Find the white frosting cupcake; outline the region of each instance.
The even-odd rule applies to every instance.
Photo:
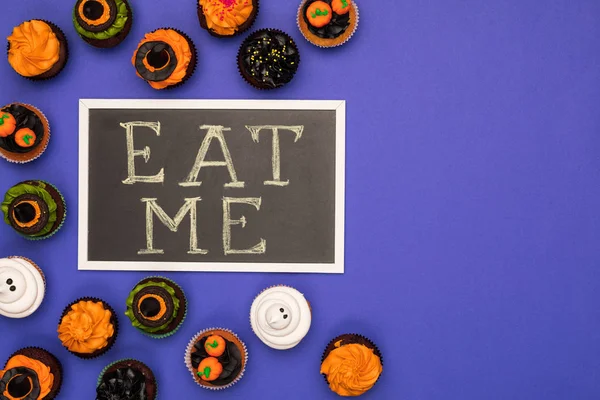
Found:
[[[283,350],[295,347],[306,335],[310,329],[312,317],[308,302],[300,292],[293,288],[282,286],[275,286],[265,290],[256,297],[251,308],[250,318],[253,331],[266,345],[274,349]]]
[[[30,315],[36,311],[42,303],[45,293],[45,282],[42,273],[35,264],[26,258],[18,257],[0,258],[0,315],[11,318],[24,318]]]

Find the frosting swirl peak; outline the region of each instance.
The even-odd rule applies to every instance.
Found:
[[[12,33],[8,38],[9,43],[8,60],[10,64],[16,72],[23,76],[30,77],[40,75],[50,70],[58,61],[60,57],[60,43],[50,25],[43,21],[37,20],[31,20],[20,25],[14,28]]]
[[[332,350],[323,362],[321,366],[321,374],[325,374],[330,385],[331,390],[342,396],[358,396],[372,388],[378,379],[382,371],[382,366],[380,357],[375,354],[373,350],[361,344],[347,344]]]
[[[108,345],[108,341],[115,333],[114,325],[110,322],[112,315],[111,311],[105,308],[102,302],[86,301],[80,301],[71,306],[69,312],[63,317],[58,329],[59,338],[67,349],[73,352],[85,354],[90,354],[96,351],[104,348]]]

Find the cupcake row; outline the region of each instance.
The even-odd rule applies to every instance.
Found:
[[[312,319],[311,305],[298,290],[287,286],[280,285],[266,288],[254,298],[250,311],[250,324],[253,331],[265,345],[278,350],[291,349],[300,343],[310,330]],[[186,346],[184,362],[196,383],[206,389],[221,390],[232,386],[242,378],[248,361],[248,350],[244,342],[232,331],[222,328],[208,328],[195,334]],[[167,278],[151,276],[139,281],[127,296],[125,315],[139,332],[154,339],[163,339],[175,334],[184,322],[188,311],[188,303],[182,287]],[[383,368],[382,355],[375,344],[361,335],[349,334],[337,337],[328,344],[323,354],[320,371],[333,391],[343,396],[357,396],[372,388],[379,378]],[[67,351],[81,359],[94,359],[107,353],[115,344],[119,331],[118,316],[109,304],[98,298],[81,298],[68,305],[63,312],[57,330],[59,339]],[[0,374],[0,393],[8,392],[12,398],[21,398],[28,393],[36,393],[31,399],[53,399],[60,388],[62,373],[58,359],[42,348],[21,349],[11,356]],[[45,279],[42,270],[31,260],[21,257],[0,258],[0,315],[11,318],[24,318],[35,312],[43,301],[45,290]],[[158,387],[150,368],[136,360],[120,360],[106,367],[98,380],[97,399],[110,399],[126,386],[139,393],[138,399],[155,399]]]
[[[174,28],[160,28],[146,34],[133,53],[131,61],[138,76],[156,90],[179,87],[194,73],[198,56],[196,47],[188,35]],[[261,29],[249,35],[240,46],[237,57],[237,63],[240,74],[249,84],[258,89],[274,89],[283,86],[291,81],[297,70],[300,59],[298,48],[293,40],[287,33],[274,29]],[[33,19],[15,27],[8,39],[8,60],[13,69],[22,76],[33,81],[51,79],[62,71],[68,59],[69,54],[66,36],[59,27],[48,21]],[[126,0],[78,0],[73,11],[73,21],[76,32],[86,43],[99,48],[114,47],[123,41],[131,29],[133,18],[131,6]],[[312,43],[321,47],[335,47],[344,43],[353,35],[358,23],[358,8],[349,0],[328,0],[324,1],[304,0],[298,11],[298,25],[303,35]],[[199,0],[197,4],[200,25],[213,36],[222,37],[235,36],[249,29],[258,13],[258,0]]]

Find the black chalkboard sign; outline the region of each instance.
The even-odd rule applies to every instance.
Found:
[[[110,270],[153,270],[263,272],[300,272],[343,273],[344,263],[344,194],[345,102],[339,101],[80,100],[79,208],[79,269]]]

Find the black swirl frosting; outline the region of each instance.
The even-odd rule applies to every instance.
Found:
[[[142,372],[133,368],[127,367],[117,369],[104,375],[100,384],[97,388],[97,393],[96,400],[148,400],[146,389],[146,379]]]
[[[307,10],[311,4],[317,1],[323,1],[331,6],[332,0],[307,0],[304,5],[302,13],[304,20],[306,23],[310,32],[321,38],[328,39],[333,39],[338,37],[344,33],[350,26],[350,13],[340,15],[334,12],[333,13],[330,23],[320,28],[315,27],[311,25],[307,17]]]
[[[7,400],[11,398],[26,400],[37,400],[41,392],[41,388],[38,378],[37,373],[31,369],[24,367],[17,367],[6,371],[0,383],[0,400]],[[9,398],[3,395],[8,392]]]
[[[13,104],[0,109],[0,117],[5,113],[11,114],[15,118],[16,124],[15,130],[11,135],[4,137],[0,137],[0,148],[13,153],[27,153],[37,148],[38,145],[42,142],[44,135],[44,127],[41,120],[35,112],[23,106],[16,104]],[[23,128],[29,128],[35,133],[36,139],[33,145],[25,148],[18,145],[15,139],[15,132]]]
[[[238,56],[238,60],[239,66],[245,78],[257,87],[269,89],[280,87],[291,81],[297,70],[300,59],[298,49],[290,36],[281,31],[270,29],[264,29],[255,32],[246,39],[241,46]]]
[[[226,385],[234,381],[241,371],[242,365],[242,354],[239,348],[234,343],[224,339],[226,343],[226,349],[224,353],[217,358],[223,367],[223,371],[216,380],[210,382],[211,384],[219,386]],[[211,357],[205,350],[205,344],[208,337],[204,337],[194,345],[196,351],[192,353],[192,365],[196,370],[200,362],[206,358]]]

